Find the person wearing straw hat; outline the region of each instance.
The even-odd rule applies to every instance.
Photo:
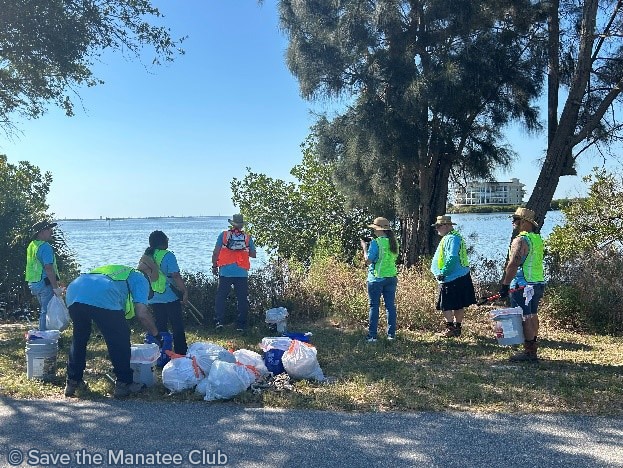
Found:
[[[46,330],[47,306],[54,295],[62,296],[64,289],[60,286],[56,258],[52,247],[50,243],[53,233],[53,228],[58,224],[48,221],[40,221],[33,225],[30,231],[32,239],[27,248],[27,256],[25,277],[31,292],[37,299],[40,305],[39,330]]]
[[[87,345],[92,332],[92,322],[96,324],[104,338],[116,378],[114,393],[116,399],[140,392],[146,387],[143,383],[133,382],[133,371],[130,365],[131,354],[130,331],[127,321],[135,316],[146,331],[156,338],[160,346],[162,346],[157,327],[147,306],[148,300],[154,295],[149,283],[157,281],[157,267],[152,259],[143,259],[136,269],[121,265],[109,265],[100,267],[83,274],[70,283],[67,289],[66,299],[73,325],[72,340],[68,357],[65,396],[73,397],[78,390],[86,387],[83,376],[86,367]]]
[[[223,326],[226,299],[233,286],[237,301],[237,331],[242,332],[246,331],[249,305],[248,292],[248,272],[250,268],[250,258],[256,258],[256,250],[254,242],[250,235],[243,232],[244,224],[243,214],[235,214],[227,221],[231,224],[229,229],[220,233],[217,239],[212,256],[212,273],[218,276],[218,286],[215,301],[215,329],[220,330]]]
[[[463,319],[465,314],[465,307],[476,303],[475,293],[470,271],[466,245],[460,233],[454,229],[455,224],[449,216],[437,216],[436,223],[432,225],[442,237],[433,257],[430,270],[436,278],[439,284],[438,296],[436,305],[436,309],[442,311],[446,322],[446,329],[437,335],[448,338],[461,336]]]
[[[366,342],[376,342],[379,316],[380,300],[382,295],[387,313],[387,339],[391,341],[396,338],[396,328],[397,314],[395,302],[395,298],[397,287],[397,269],[396,265],[399,249],[397,240],[388,220],[382,217],[377,217],[368,227],[374,230],[375,238],[368,243],[362,238],[361,245],[366,263],[368,265],[367,286],[369,301],[369,329]]]
[[[537,351],[538,347],[537,339],[539,327],[539,319],[537,314],[539,302],[543,296],[545,287],[543,261],[544,253],[542,237],[536,231],[538,227],[533,210],[519,207],[512,216],[513,236],[499,294],[501,298],[508,297],[510,289],[520,289],[510,294],[511,307],[522,307],[523,313],[524,351],[510,357],[510,362],[534,362],[538,361]],[[531,298],[526,292],[531,291]]]

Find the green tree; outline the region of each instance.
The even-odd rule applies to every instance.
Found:
[[[8,164],[6,155],[0,155],[0,297],[6,301],[22,303],[29,295],[25,290],[24,276],[26,259],[26,249],[31,239],[30,228],[35,222],[50,218],[46,201],[52,179],[50,172],[42,173],[39,168],[27,162],[19,162],[18,165]],[[75,274],[77,267],[73,255],[67,247],[61,230],[57,228],[52,243],[56,252],[59,269],[63,279],[69,279]]]
[[[290,172],[299,182],[288,182],[249,171],[241,181],[234,177],[231,183],[233,203],[238,207],[248,223],[248,228],[258,245],[265,247],[268,251],[282,258],[296,260],[307,265],[318,248],[326,249],[346,260],[351,260],[359,246],[359,238],[362,233],[367,232],[366,226],[372,218],[365,210],[355,208],[347,208],[345,197],[338,191],[331,176],[335,164],[320,162],[315,154],[315,147],[312,138],[303,145],[302,163],[294,167]]]
[[[508,164],[514,153],[502,141],[501,127],[512,120],[521,120],[530,130],[538,129],[537,110],[529,103],[540,93],[545,62],[541,48],[545,43],[541,8],[529,1],[503,0],[458,1],[426,0],[361,2],[357,0],[304,2],[280,0],[280,24],[289,36],[287,64],[299,82],[301,93],[306,99],[339,98],[346,103],[335,118],[320,117],[314,131],[319,137],[318,153],[322,159],[336,162],[335,178],[341,191],[357,204],[379,213],[395,213],[401,224],[404,263],[413,265],[420,254],[431,253],[437,238],[430,227],[435,216],[445,212],[450,170],[456,168],[479,177],[489,177],[496,165]]]
[[[565,218],[565,224],[561,226],[556,226],[548,239],[548,250],[556,254],[564,261],[569,260],[584,254],[605,251],[618,251],[619,257],[623,250],[623,176],[610,173],[602,169],[594,169],[593,173],[583,179],[590,184],[588,197],[576,201],[562,208]]]
[[[73,104],[69,93],[76,93],[76,87],[82,85],[92,86],[103,82],[92,74],[93,65],[104,50],[113,50],[139,57],[146,46],[153,48],[154,54],[153,62],[173,60],[176,52],[182,52],[178,47],[178,43],[172,39],[167,28],[150,24],[147,19],[162,17],[161,13],[147,0],[0,0],[0,129],[10,135],[15,130],[10,116],[15,113],[27,118],[35,118],[44,113],[49,102],[53,102],[64,109],[67,115],[73,115]]]
[[[585,0],[578,2],[552,0],[547,3],[549,7],[549,27],[548,124],[548,146],[542,168],[527,206],[535,211],[536,219],[541,225],[548,210],[561,176],[576,174],[574,166],[577,159],[593,146],[603,154],[609,153],[613,143],[620,142],[623,136],[620,120],[621,90],[623,86],[623,43],[621,32],[623,25],[623,2],[607,0]],[[558,97],[566,91],[566,98],[560,111]]]

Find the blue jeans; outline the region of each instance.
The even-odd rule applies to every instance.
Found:
[[[117,380],[124,383],[133,383],[133,371],[130,366],[131,349],[130,338],[130,330],[126,320],[124,311],[117,311],[100,308],[80,303],[73,303],[69,308],[69,313],[73,322],[73,335],[69,353],[67,368],[67,378],[72,380],[79,381],[83,378],[83,374],[86,366],[86,351],[91,332],[92,322],[95,322],[103,336],[106,343],[109,356]]]
[[[237,327],[242,329],[246,328],[249,305],[248,296],[248,277],[231,277],[219,276],[219,280],[215,303],[215,320],[222,323],[224,318],[225,304],[231,288],[233,285],[237,300],[237,310],[238,314],[237,323]]]
[[[369,331],[368,336],[376,338],[378,325],[379,315],[380,299],[382,294],[387,314],[387,321],[388,327],[387,332],[388,336],[395,336],[396,330],[396,323],[397,315],[395,302],[395,298],[397,287],[397,277],[388,277],[380,281],[368,282],[367,287],[369,299]]]
[[[54,294],[53,289],[51,285],[46,285],[40,289],[36,289],[31,286],[30,288],[31,292],[37,299],[40,305],[39,330],[46,330],[47,307]]]

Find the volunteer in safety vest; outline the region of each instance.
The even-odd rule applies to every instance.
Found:
[[[521,307],[523,311],[524,352],[511,356],[509,361],[516,362],[526,361],[531,362],[538,361],[537,352],[538,345],[537,340],[539,326],[538,311],[538,305],[543,296],[545,287],[543,263],[544,252],[542,237],[534,231],[539,227],[535,220],[535,214],[532,210],[525,208],[518,208],[512,216],[514,238],[509,249],[509,255],[502,281],[502,286],[499,292],[501,297],[509,297],[509,289],[520,289],[510,294],[511,307]],[[525,287],[531,285],[530,299]]]
[[[173,336],[174,352],[178,354],[185,355],[187,351],[187,344],[183,317],[182,304],[188,301],[188,291],[180,274],[180,270],[174,253],[168,250],[168,238],[164,232],[158,230],[152,232],[149,237],[149,246],[145,251],[144,255],[154,260],[157,270],[158,280],[151,285],[154,292],[153,298],[148,301],[153,311],[155,322],[159,332],[168,332],[168,324],[170,322]]]
[[[42,221],[33,225],[31,229],[32,239],[27,248],[27,256],[25,277],[31,292],[38,300],[40,306],[39,329],[46,330],[47,305],[55,294],[60,297],[64,290],[58,282],[59,280],[56,259],[53,249],[49,242],[52,236],[53,228],[58,224],[46,221]]]
[[[86,350],[94,321],[104,338],[116,378],[114,395],[117,399],[144,390],[144,384],[133,382],[133,371],[130,366],[131,349],[130,338],[130,329],[126,320],[135,316],[146,331],[154,336],[158,337],[158,330],[147,307],[148,299],[151,295],[150,281],[157,281],[157,275],[148,276],[144,267],[139,265],[142,271],[121,265],[107,265],[81,275],[68,285],[66,299],[73,325],[73,335],[68,360],[65,396],[73,396],[78,389],[85,386],[83,376],[86,365]]]
[[[215,330],[223,328],[226,298],[233,286],[237,300],[237,329],[240,333],[247,329],[247,318],[249,306],[248,293],[248,272],[250,268],[250,258],[256,258],[256,248],[253,240],[247,233],[243,232],[244,220],[242,214],[235,214],[229,221],[231,228],[219,234],[212,256],[212,272],[219,275],[218,287],[215,302]]]
[[[380,298],[383,296],[387,317],[387,339],[391,341],[396,338],[397,314],[395,300],[397,285],[397,271],[396,262],[399,250],[397,240],[388,220],[382,217],[377,217],[368,227],[374,230],[375,238],[368,243],[365,238],[361,240],[361,245],[368,269],[367,282],[367,288],[369,300],[369,328],[366,342],[377,342],[377,335],[379,316]]]
[[[436,223],[432,225],[442,237],[433,257],[430,270],[436,278],[439,284],[439,288],[436,309],[442,311],[446,322],[446,329],[437,335],[448,338],[461,336],[463,319],[465,314],[465,307],[476,303],[475,293],[470,271],[465,243],[458,231],[454,230],[455,223],[453,223],[450,216],[437,216]]]

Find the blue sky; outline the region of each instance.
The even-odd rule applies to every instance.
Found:
[[[287,69],[284,58],[287,40],[279,30],[275,0],[266,0],[261,7],[253,0],[158,0],[153,3],[159,7],[174,37],[189,36],[182,46],[187,53],[170,64],[152,68],[150,55],[146,54],[142,63],[125,59],[120,55],[107,54],[95,70],[96,75],[105,81],[105,85],[79,90],[81,101],[76,100],[76,115],[69,119],[58,109],[50,107],[49,113],[37,120],[17,122],[22,134],[12,141],[0,136],[0,153],[6,154],[10,163],[26,160],[53,174],[54,179],[48,199],[51,211],[59,218],[131,217],[162,216],[229,215],[236,211],[231,201],[230,180],[244,176],[246,167],[276,178],[290,179],[289,170],[301,160],[300,144],[304,141],[314,120],[311,111],[320,112],[330,109],[328,103],[309,103],[301,99],[296,81]],[[508,139],[521,157],[508,172],[499,174],[502,179],[517,177],[525,184],[528,197],[538,177],[538,160],[544,146],[544,135],[536,138],[512,130]],[[559,186],[556,197],[574,196],[585,191],[579,177],[565,177]],[[586,174],[594,164],[580,164],[580,176]]]

